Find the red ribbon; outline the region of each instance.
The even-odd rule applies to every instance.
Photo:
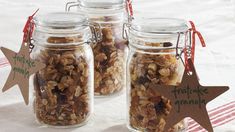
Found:
[[[196,28],[195,24],[191,21],[189,21],[189,22],[191,26],[190,30],[189,28],[190,33],[192,33],[192,40],[191,45],[192,43],[191,48],[191,52],[190,56],[193,63],[194,63],[195,53],[196,38],[196,34],[197,35],[199,39],[202,46],[202,47],[206,47],[206,45],[204,39],[202,35],[199,31],[196,30]],[[186,48],[184,49],[185,61],[185,65],[188,70],[189,72],[190,70],[190,69],[188,65],[188,57],[189,59],[188,53]]]
[[[30,38],[31,38],[34,28],[34,23],[32,21],[33,18],[38,11],[40,9],[38,9],[30,16],[29,16],[27,21],[25,25],[23,30],[24,34],[23,39],[23,43],[27,42],[29,37]]]
[[[132,4],[131,0],[127,0],[127,8],[128,12],[131,17],[133,16],[133,11]]]

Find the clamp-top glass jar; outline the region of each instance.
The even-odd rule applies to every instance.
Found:
[[[181,81],[184,70],[183,62],[181,57],[181,53],[182,53],[185,46],[188,42],[187,37],[189,36],[187,23],[183,20],[173,19],[166,19],[146,18],[138,20],[138,19],[133,20],[129,25],[127,24],[129,31],[125,30],[129,41],[130,54],[129,54],[127,67],[127,84],[128,118],[128,128],[133,131],[160,132],[167,131],[172,132],[176,132],[184,130],[186,126],[184,121],[180,122],[174,126],[169,130],[164,130],[165,123],[165,119],[168,115],[172,108],[170,100],[161,95],[161,93],[157,92],[154,88],[150,87],[150,84],[171,85],[178,85]]]
[[[33,58],[45,64],[47,66],[35,74],[34,79],[34,110],[36,115],[37,121],[45,125],[66,127],[73,126],[79,126],[83,125],[87,122],[93,111],[94,77],[93,72],[94,72],[93,55],[90,45],[93,42],[96,35],[90,29],[95,30],[95,27],[89,24],[87,18],[76,13],[48,13],[50,14],[40,15],[34,18],[35,28],[33,35],[33,44],[35,46],[32,52]]]
[[[126,63],[128,51],[127,46],[127,41],[122,38],[122,31],[123,25],[127,20],[128,17],[126,11],[125,0],[116,0],[116,2],[111,1],[84,0],[80,0],[74,4],[73,2],[68,8],[69,11],[70,7],[75,5],[79,7],[79,11],[85,13],[88,17],[90,21],[95,22],[100,24],[103,38],[101,42],[96,43],[92,46],[94,54],[95,86],[95,95],[100,96],[105,96],[120,92],[125,87],[126,73]]]

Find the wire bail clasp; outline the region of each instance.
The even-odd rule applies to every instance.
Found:
[[[179,46],[180,42],[180,40],[181,34],[185,34],[180,32],[177,33],[178,35],[176,43],[176,56],[175,54],[176,59],[180,59],[185,67],[185,63],[183,58],[182,57],[182,56],[184,52],[184,48],[183,48]],[[186,46],[188,41],[187,38],[187,31],[185,37],[186,37],[185,40],[185,48]]]
[[[96,43],[102,41],[102,33],[100,24],[92,22],[90,22],[89,24],[90,30],[91,28],[92,37],[91,41],[94,43]]]
[[[77,7],[75,6],[79,7],[80,6],[80,2],[78,1],[73,1],[71,2],[67,2],[66,4],[65,11],[68,12],[69,12],[72,7]]]
[[[122,35],[123,39],[128,40],[129,39],[128,32],[128,31],[131,26],[132,25],[128,23],[124,23],[123,26],[122,31]]]

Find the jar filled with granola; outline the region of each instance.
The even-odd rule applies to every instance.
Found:
[[[69,6],[68,7],[69,10],[72,5],[78,5],[79,12],[85,13],[88,17],[90,21],[95,22],[100,24],[102,32],[102,41],[97,43],[92,46],[94,54],[94,59],[95,91],[95,96],[103,97],[108,95],[112,95],[115,93],[119,93],[124,89],[125,85],[126,68],[127,52],[128,52],[127,47],[127,41],[122,38],[122,30],[123,24],[127,19],[127,15],[125,5],[125,0],[105,1],[99,0],[101,1],[93,0],[80,0],[76,3]]]
[[[130,53],[128,58],[127,65],[127,88],[128,112],[128,128],[133,131],[156,132],[177,132],[185,130],[186,125],[184,120],[180,122],[174,126],[169,130],[163,130],[166,123],[165,120],[168,115],[172,109],[170,100],[163,96],[154,88],[149,86],[152,84],[165,85],[178,85],[181,81],[184,70],[184,67],[181,55],[185,46],[188,42],[187,37],[189,36],[187,23],[183,20],[171,19],[143,18],[145,19],[134,19],[131,23],[126,25],[126,32],[129,42]]]
[[[33,80],[34,84],[34,111],[38,122],[44,125],[52,126],[67,127],[81,126],[85,124],[91,116],[93,111],[94,77],[93,72],[94,74],[93,54],[90,45],[95,39],[96,33],[91,31],[91,29],[95,30],[96,26],[89,25],[87,18],[76,13],[67,13],[59,12],[57,13],[50,13],[38,16],[34,18],[35,28],[33,32],[33,43],[34,47],[32,53],[33,58],[45,64],[45,68],[36,73]]]

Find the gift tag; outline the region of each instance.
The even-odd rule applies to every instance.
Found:
[[[27,106],[29,102],[29,76],[35,73],[41,69],[45,67],[45,65],[44,64],[34,60],[30,58],[30,43],[32,32],[31,24],[29,23],[33,20],[32,19],[36,12],[31,16],[30,16],[28,20],[24,29],[24,35],[22,44],[19,52],[17,53],[9,49],[2,47],[1,48],[2,51],[6,57],[9,62],[11,66],[11,70],[7,80],[2,90],[4,92],[8,90],[13,87],[13,86],[18,85],[22,94],[23,97],[26,104]]]
[[[190,117],[193,119],[209,132],[213,132],[213,130],[209,117],[208,113],[206,109],[206,104],[225,92],[230,88],[227,86],[204,86],[200,85],[194,65],[191,59],[188,59],[188,65],[191,71],[189,73],[186,67],[184,73],[182,80],[182,82],[177,86],[171,86],[167,85],[167,86],[156,84],[151,84],[150,88],[151,87],[160,93],[171,101],[172,108],[169,114],[166,118],[166,121],[165,130],[167,130],[182,120],[186,117]]]

